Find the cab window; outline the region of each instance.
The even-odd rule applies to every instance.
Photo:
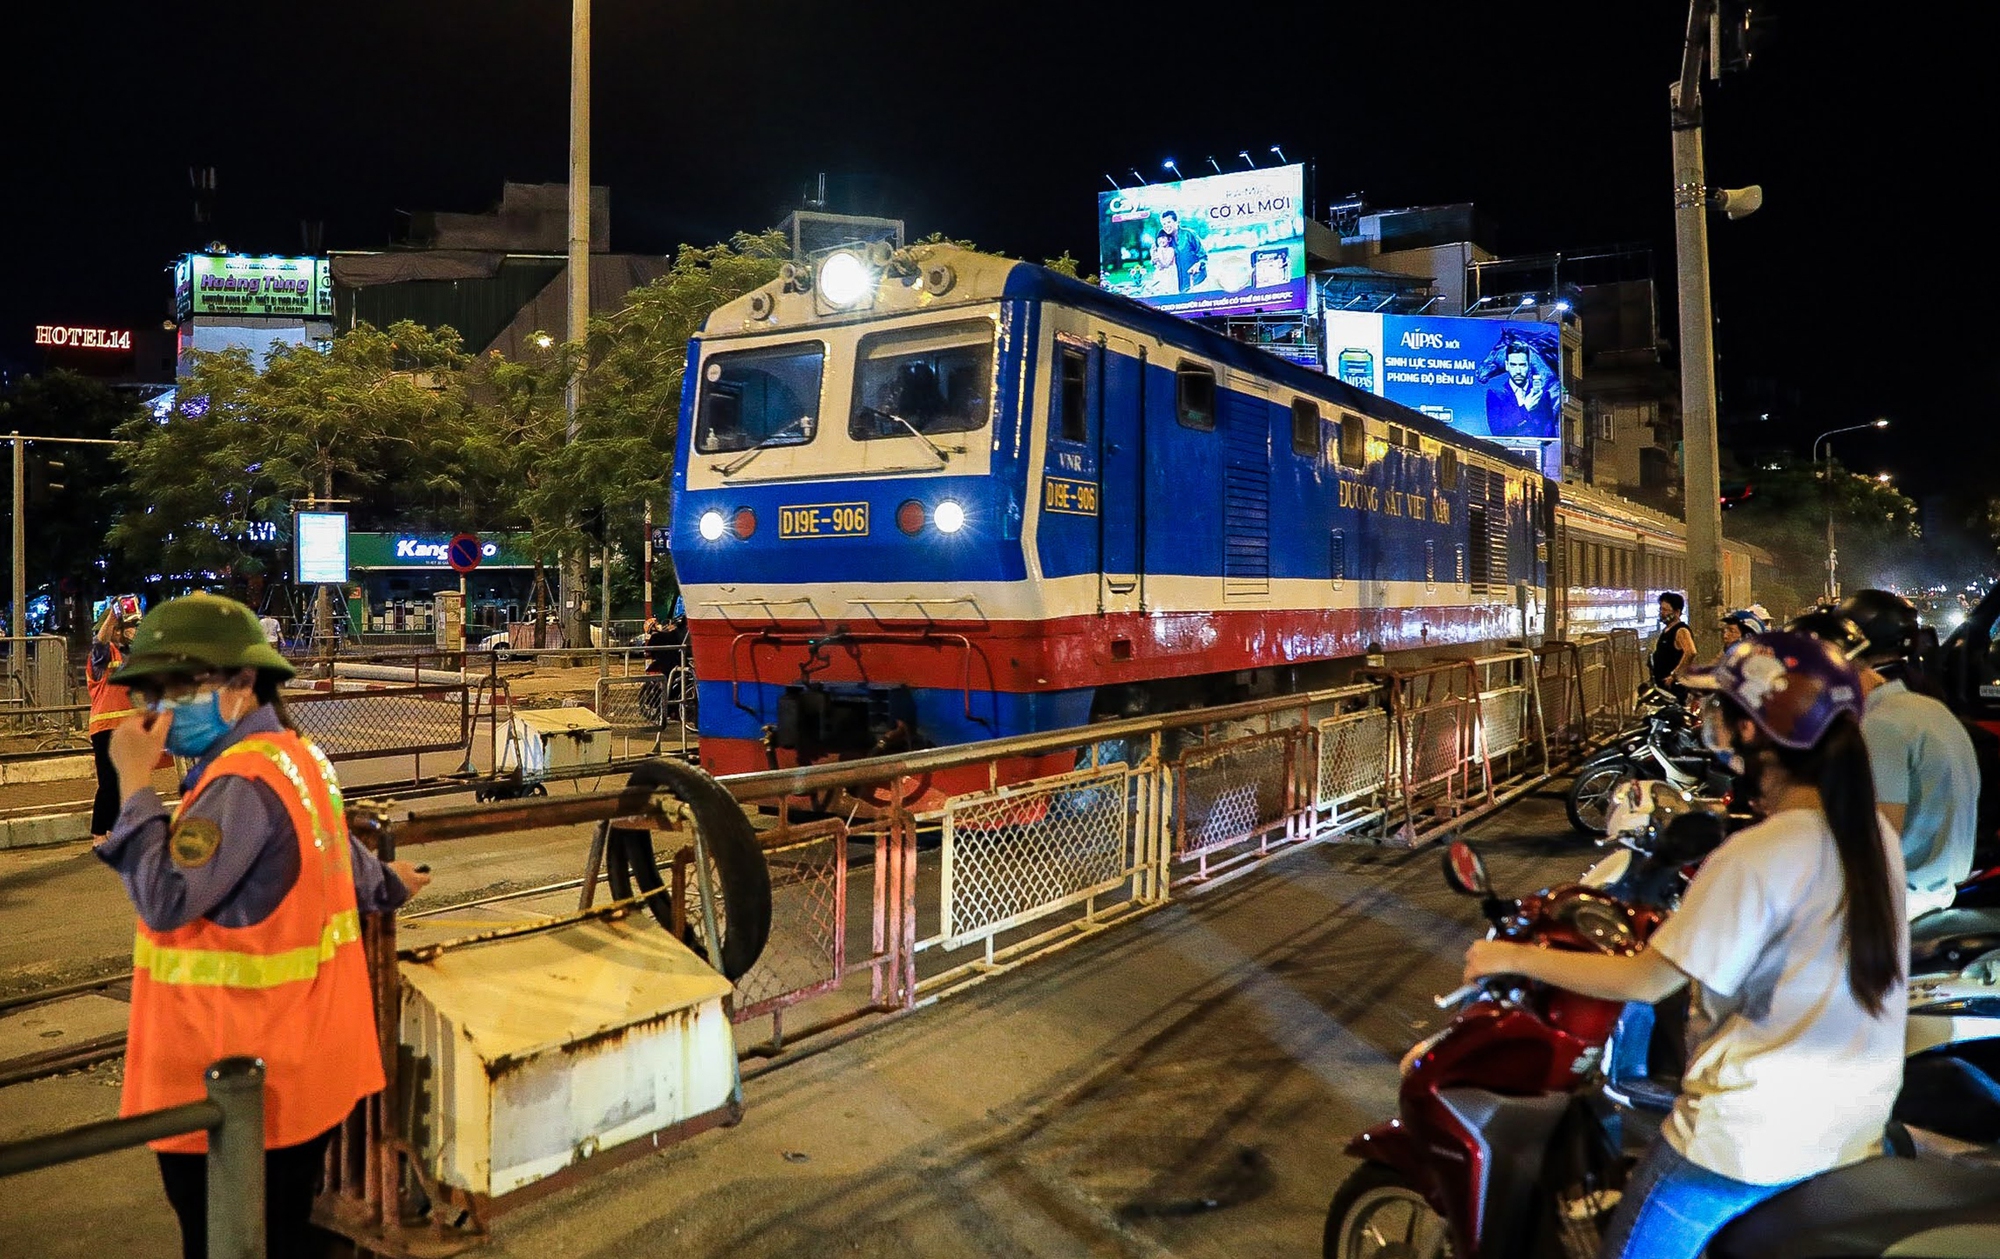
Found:
[[[702,368],[703,388],[694,446],[698,453],[726,453],[762,446],[801,445],[811,443],[817,432],[825,347],[815,342],[718,354],[707,359]]]
[[[1176,412],[1178,422],[1184,427],[1201,431],[1213,431],[1216,426],[1216,376],[1211,368],[1191,362],[1183,362],[1176,370]]]
[[[989,320],[970,320],[895,329],[864,335],[858,348],[854,406],[849,422],[849,437],[861,441],[910,436],[977,431],[986,425],[991,414],[995,325]]]
[[[1064,346],[1060,351],[1059,414],[1057,434],[1061,440],[1078,443],[1088,442],[1087,401],[1087,356],[1082,350]]]

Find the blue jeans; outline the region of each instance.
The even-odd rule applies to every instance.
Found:
[[[1728,1221],[1791,1186],[1787,1185],[1758,1185],[1738,1181],[1692,1164],[1661,1139],[1652,1145],[1635,1170],[1616,1209],[1600,1250],[1600,1259],[1698,1259],[1706,1244]]]

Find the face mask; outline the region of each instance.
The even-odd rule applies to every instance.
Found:
[[[220,710],[220,691],[212,691],[172,707],[172,723],[166,739],[166,749],[178,757],[198,758],[229,732],[232,724],[224,718]]]

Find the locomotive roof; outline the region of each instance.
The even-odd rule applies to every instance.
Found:
[[[956,272],[956,283],[941,299],[928,297],[920,286],[882,285],[871,311],[838,317],[818,314],[811,294],[788,291],[783,280],[773,281],[716,309],[704,324],[703,337],[809,328],[909,312],[1008,299],[1047,301],[1095,313],[1173,347],[1368,416],[1412,429],[1445,443],[1474,449],[1495,459],[1512,461],[1508,449],[1459,431],[1431,417],[1182,318],[1032,263],[945,245],[917,245],[901,252],[918,264],[946,263]],[[772,316],[758,319],[750,312],[754,294],[763,294],[771,303]]]

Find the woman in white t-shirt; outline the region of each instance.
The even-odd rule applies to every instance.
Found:
[[[1754,776],[1766,819],[1730,837],[1703,865],[1674,916],[1655,933],[1648,949],[1628,957],[1562,952],[1493,941],[1476,942],[1467,953],[1466,978],[1513,973],[1600,998],[1653,1003],[1693,982],[1690,1059],[1672,1113],[1630,1182],[1610,1224],[1603,1256],[1692,1259],[1727,1221],[1799,1180],[1877,1154],[1902,1080],[1908,939],[1903,915],[1904,877],[1898,838],[1877,813],[1868,756],[1860,731],[1861,683],[1851,666],[1828,646],[1803,634],[1766,632],[1732,646],[1717,666],[1684,679],[1691,688],[1712,692],[1704,708],[1704,739],[1734,771]]]

